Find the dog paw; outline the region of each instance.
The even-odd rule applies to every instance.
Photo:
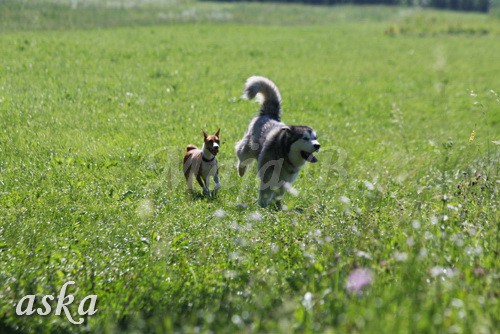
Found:
[[[258,202],[259,206],[263,207],[261,208],[266,208],[268,205],[268,201],[262,200],[264,199],[259,198]]]
[[[208,188],[204,187],[203,190],[203,195],[209,197],[211,197],[211,194]]]

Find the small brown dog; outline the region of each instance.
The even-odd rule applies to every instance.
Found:
[[[191,192],[193,189],[193,177],[196,176],[196,179],[202,188],[205,196],[211,197],[216,195],[218,190],[220,187],[220,181],[218,173],[218,168],[216,158],[220,145],[219,134],[220,136],[220,128],[214,135],[210,136],[203,130],[204,139],[204,143],[202,150],[191,144],[186,147],[186,152],[184,158],[184,174],[187,181],[188,188]],[[210,177],[213,177],[216,184],[212,193],[210,192],[209,187]]]

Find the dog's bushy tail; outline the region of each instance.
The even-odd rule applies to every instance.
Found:
[[[260,115],[268,115],[274,118],[279,121],[281,114],[281,96],[279,91],[276,85],[270,80],[264,77],[260,76],[253,76],[247,79],[245,86],[243,98],[249,99],[249,100],[257,97],[257,100],[261,105]]]

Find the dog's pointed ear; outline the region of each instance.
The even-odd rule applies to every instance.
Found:
[[[281,128],[280,131],[284,131],[288,134],[291,134],[292,132],[291,128],[287,126],[285,126]]]
[[[219,137],[220,135],[220,127],[215,134],[216,137]]]
[[[203,130],[202,130],[204,137],[205,141],[208,136],[208,134]]]

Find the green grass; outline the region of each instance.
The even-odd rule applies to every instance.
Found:
[[[148,2],[130,7],[93,4],[72,9],[61,1],[29,2],[1,2],[0,73],[0,330],[26,332],[234,332],[493,333],[499,322],[498,202],[500,25],[496,11],[488,16],[390,7],[317,7],[251,4],[176,3]],[[266,75],[278,84],[284,99],[283,120],[289,124],[308,124],[316,130],[323,148],[318,164],[305,166],[294,186],[300,194],[285,196],[286,211],[262,210],[256,205],[257,181],[254,172],[240,179],[235,171],[234,143],[239,140],[258,105],[239,99],[246,78],[254,74]],[[181,171],[182,154],[187,143],[202,145],[201,128],[213,133],[221,127],[222,148],[219,158],[222,187],[216,200],[188,196]],[[16,316],[15,305],[26,294],[57,295],[64,282],[75,280],[73,316],[80,300],[90,294],[98,295],[97,313],[85,319],[85,325],[72,325],[62,316]],[[360,293],[350,293],[346,288],[348,277],[357,268],[368,268],[374,281]],[[195,13],[187,21],[174,15],[188,9]]]

